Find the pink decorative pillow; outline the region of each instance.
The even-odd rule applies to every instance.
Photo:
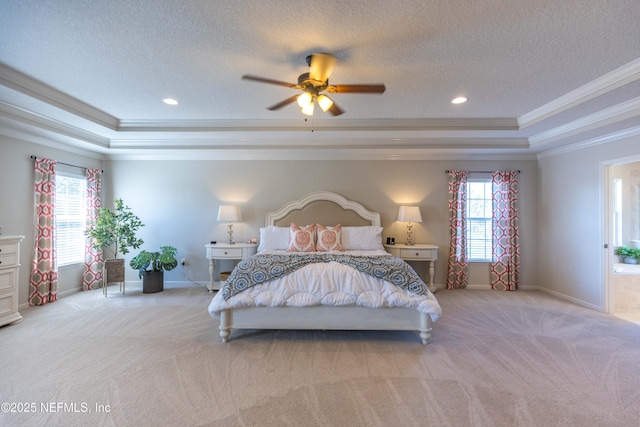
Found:
[[[289,252],[315,252],[316,250],[314,241],[315,235],[315,225],[313,224],[307,226],[303,229],[294,223],[291,223],[290,228],[290,233],[289,246],[287,250]]]
[[[316,224],[317,237],[316,250],[320,252],[333,251],[343,251],[341,243],[341,225],[339,224],[334,227],[326,227],[319,224]]]

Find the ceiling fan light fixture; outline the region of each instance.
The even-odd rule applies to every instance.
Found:
[[[332,106],[333,105],[333,101],[327,96],[323,94],[322,94],[317,97],[317,101],[321,109],[325,112],[329,110]]]
[[[310,103],[309,103],[303,107],[302,108],[302,113],[309,116],[312,116],[314,111],[314,104],[312,99]]]
[[[298,105],[302,108],[306,108],[311,104],[313,107],[313,98],[311,94],[307,92],[304,92],[297,97],[297,101]]]

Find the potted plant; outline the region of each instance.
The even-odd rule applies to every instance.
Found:
[[[640,248],[635,248],[624,246],[616,248],[614,254],[618,255],[623,257],[623,262],[627,264],[637,264],[640,260]]]
[[[143,281],[143,293],[154,293],[163,291],[164,275],[164,270],[168,271],[172,270],[179,264],[175,257],[177,253],[177,248],[170,246],[161,246],[159,252],[150,252],[143,250],[130,261],[130,266],[139,271],[139,276]]]
[[[129,207],[125,205],[122,199],[117,199],[114,201],[115,209],[112,210],[104,207],[100,208],[96,221],[89,225],[84,234],[93,239],[93,246],[103,249],[109,247],[115,258],[105,260],[106,278],[106,283],[118,282],[122,283],[121,290],[124,291],[124,259],[118,259],[118,254],[127,254],[130,248],[138,249],[144,242],[136,237],[136,233],[140,227],[144,226],[139,217],[134,214]]]

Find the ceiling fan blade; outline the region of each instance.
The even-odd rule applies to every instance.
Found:
[[[333,85],[329,86],[326,90],[331,93],[352,93],[375,94],[379,94],[384,93],[386,88],[384,84],[356,84],[354,85]]]
[[[327,81],[333,70],[336,62],[336,58],[332,55],[324,53],[315,53],[311,55],[309,79],[323,83]]]
[[[299,95],[297,94],[293,96],[282,101],[267,108],[269,110],[277,110],[295,101]]]
[[[299,86],[296,84],[294,84],[276,80],[250,75],[243,75],[242,78],[244,80],[249,80],[258,82],[263,83],[278,85],[292,88],[296,88]]]
[[[328,111],[334,116],[336,116],[340,115],[344,113],[344,111],[338,107],[336,103],[334,102]]]

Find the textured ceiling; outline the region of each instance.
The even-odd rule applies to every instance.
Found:
[[[305,1],[214,1],[136,0],[82,1],[3,0],[0,4],[0,128],[4,134],[47,138],[107,155],[148,152],[161,149],[196,148],[203,150],[273,148],[332,147],[383,148],[389,156],[407,149],[427,151],[448,149],[461,152],[536,153],[618,132],[633,132],[640,124],[640,2],[636,0],[575,0]],[[381,95],[337,94],[333,98],[346,113],[336,118],[318,110],[313,119],[306,120],[294,103],[276,112],[265,108],[293,95],[293,89],[240,80],[245,73],[295,83],[299,74],[308,70],[304,57],[314,52],[329,52],[339,59],[330,81],[334,84],[384,83],[387,91]],[[460,94],[470,98],[466,104],[452,105],[449,100]],[[167,96],[180,100],[180,106],[170,107],[160,101]]]

